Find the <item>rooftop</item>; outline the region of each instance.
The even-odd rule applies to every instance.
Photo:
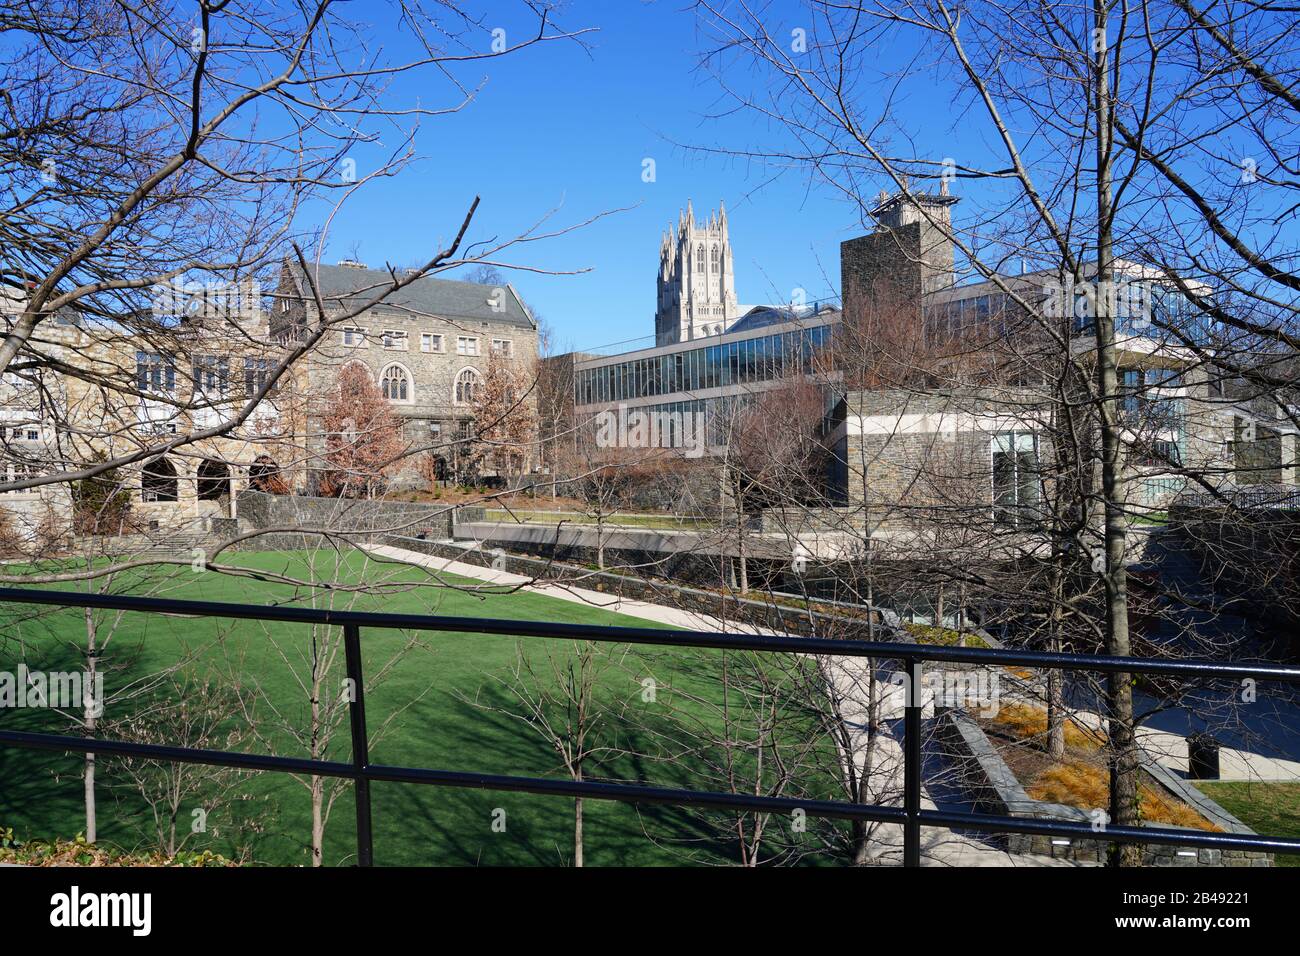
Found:
[[[498,294],[495,287],[477,283],[439,278],[427,274],[387,297],[378,307],[420,315],[504,323],[535,329],[535,324],[513,286],[507,282]],[[312,273],[318,290],[327,303],[348,307],[354,307],[372,299],[392,282],[392,274],[386,269],[372,269],[361,264],[346,261],[334,266],[320,264]],[[309,296],[301,268],[291,265],[296,282],[303,294]]]

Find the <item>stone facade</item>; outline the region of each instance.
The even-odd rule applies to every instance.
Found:
[[[44,369],[39,384],[18,377],[0,386],[0,467],[6,480],[43,472],[74,470],[94,461],[121,457],[230,421],[260,388],[281,357],[281,349],[269,343],[264,313],[254,307],[244,315],[210,323],[199,313],[155,338],[61,316],[42,328],[43,349],[50,359],[120,383],[122,392],[99,387],[94,380]],[[253,484],[277,475],[290,486],[300,478],[303,423],[294,400],[294,373],[292,369],[244,420],[220,436],[198,440],[120,468],[117,478],[131,495],[131,528],[115,529],[130,533],[210,529],[213,521],[235,517],[237,493]],[[31,538],[55,525],[66,528],[73,514],[71,488],[64,482],[0,494],[0,505],[17,524],[20,536]],[[232,342],[232,318],[244,335]]]
[[[951,287],[955,279],[950,207],[959,200],[949,195],[946,183],[939,194],[890,195],[882,192],[872,213],[878,225],[873,232],[841,243],[841,288],[846,316],[855,317],[872,308],[910,306],[916,310],[918,324],[924,296]]]
[[[662,238],[657,282],[656,345],[665,345],[722,333],[744,312],[737,302],[732,250],[730,245],[727,214],[724,205],[706,220],[697,222],[689,201],[686,211],[680,215],[676,230],[666,232]]]
[[[1003,519],[996,506],[1008,490],[1015,506],[1032,512],[1037,502],[1050,500],[1055,453],[1051,441],[1063,408],[1043,386],[993,386],[977,388],[923,391],[881,389],[848,392],[837,442],[836,497],[851,508],[867,510],[871,527],[904,527],[927,523],[960,521],[976,526]],[[1200,474],[1230,481],[1234,473],[1232,417],[1215,404],[1202,370],[1172,368],[1182,375],[1180,387],[1152,392],[1153,411],[1141,406],[1123,420],[1127,442],[1124,454],[1125,501],[1136,512],[1163,509],[1184,488],[1175,466],[1157,457],[1147,457],[1145,449],[1162,447],[1183,466]],[[1094,428],[1082,403],[1074,412],[1085,452],[1097,444]],[[1011,476],[994,474],[1004,463],[1012,470]]]
[[[456,443],[470,437],[475,410],[475,388],[481,388],[492,361],[508,362],[522,381],[530,381],[537,365],[538,339],[536,324],[512,285],[494,286],[424,277],[332,329],[307,359],[307,387],[314,409],[323,405],[343,366],[356,361],[367,369],[404,424],[405,438],[440,449],[449,465],[457,450]],[[336,266],[321,266],[309,284],[296,266],[284,266],[271,315],[271,333],[278,341],[293,342],[320,318],[311,288],[314,283],[325,305],[328,319],[334,321],[376,296],[393,281],[389,272],[346,262]],[[321,453],[324,438],[317,431],[307,449],[313,454]]]

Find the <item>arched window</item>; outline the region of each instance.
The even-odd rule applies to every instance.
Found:
[[[481,385],[481,378],[476,370],[472,368],[464,368],[457,376],[455,381],[454,400],[456,405],[467,405],[472,404]]]
[[[696,267],[697,271],[704,271],[705,265],[705,250],[704,245],[701,243],[697,245],[696,256]]]
[[[710,257],[711,266],[714,271],[718,271],[720,264],[720,256],[718,244],[713,244],[711,248]]]
[[[399,402],[406,402],[410,401],[411,392],[410,377],[406,369],[399,364],[393,364],[384,368],[381,377],[381,388],[383,396],[390,401]]]
[[[224,496],[228,497],[230,493],[230,479],[228,467],[222,462],[211,459],[205,459],[199,463],[197,470],[197,496],[199,500],[219,500]]]
[[[249,486],[257,491],[276,494],[288,494],[289,490],[288,486],[281,474],[278,464],[267,455],[259,455],[249,467]]]
[[[141,482],[142,500],[146,502],[178,502],[178,482],[175,467],[164,457],[159,457],[143,464]]]

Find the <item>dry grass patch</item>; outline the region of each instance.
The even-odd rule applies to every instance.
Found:
[[[1065,720],[1064,729],[1066,751],[1063,760],[1053,760],[1047,754],[1047,713],[1045,708],[1023,703],[1004,704],[995,715],[985,719],[984,725],[992,741],[1030,797],[1036,800],[1065,805],[1086,811],[1109,806],[1109,770],[1104,761],[1104,742],[1100,734],[1071,719]],[[1189,806],[1149,783],[1140,783],[1139,788],[1140,819],[1154,824],[1184,827],[1216,832],[1220,829]]]
[[[1106,768],[1078,759],[1070,759],[1046,768],[1025,791],[1033,799],[1085,809],[1107,806],[1109,801],[1109,774]],[[1221,828],[1207,821],[1188,805],[1173,799],[1151,786],[1143,784],[1139,786],[1139,801],[1141,820],[1151,823],[1220,832]]]
[[[1033,741],[1045,745],[1048,731],[1046,709],[1024,704],[1003,704],[990,719],[1002,730],[1020,740]],[[1071,718],[1065,721],[1065,746],[1090,753],[1100,751],[1102,743],[1097,735]]]

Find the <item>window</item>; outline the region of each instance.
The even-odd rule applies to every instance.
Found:
[[[1180,448],[1176,441],[1165,439],[1157,439],[1151,442],[1150,454],[1146,463],[1153,466],[1181,466]]]
[[[1039,502],[1038,461],[1035,435],[1027,433],[1009,433],[995,436],[992,443],[993,498],[995,523],[1005,527],[1027,529],[1036,526]]]
[[[507,358],[511,357],[512,353],[512,342],[510,339],[498,338],[492,338],[491,347],[493,352]]]
[[[290,302],[288,298],[283,298],[280,303],[280,312],[283,314],[287,314],[290,310]]]
[[[407,351],[408,347],[408,338],[406,332],[398,330],[385,330],[382,334],[382,344],[384,349],[389,350]]]
[[[394,364],[386,367],[381,374],[381,390],[384,397],[390,401],[405,402],[410,401],[410,381],[408,373],[402,366]]]
[[[469,405],[475,400],[481,381],[477,371],[471,368],[466,368],[459,373],[455,381],[454,394],[454,402],[458,405]]]
[[[226,356],[206,355],[195,355],[193,365],[193,384],[196,397],[205,397],[210,399],[225,398],[229,391],[229,360]]]
[[[719,248],[717,244],[713,244],[711,248],[710,257],[711,265],[713,270],[718,271],[720,263]]]
[[[1119,370],[1120,406],[1123,413],[1132,416],[1142,413],[1150,413],[1158,402],[1173,404],[1168,396],[1161,396],[1154,393],[1154,389],[1182,389],[1185,383],[1182,375],[1178,370],[1159,368],[1125,368]]]
[[[479,354],[479,341],[477,337],[469,336],[457,336],[457,354],[465,356],[475,356]]]
[[[175,391],[175,366],[171,359],[157,353],[137,352],[137,389],[142,392],[149,391],[169,393]]]
[[[444,349],[444,335],[426,332],[421,334],[421,351],[425,353],[441,353]]]
[[[364,347],[365,343],[365,329],[359,327],[345,326],[342,330],[342,341],[345,346],[354,347]]]
[[[144,502],[175,502],[179,500],[177,474],[172,464],[165,457],[159,457],[148,462],[143,466],[141,476],[141,497]]]
[[[458,439],[468,441],[473,437],[473,421],[468,419],[458,422]]]
[[[0,463],[0,480],[5,480],[11,482],[20,481],[30,477],[35,477],[37,472],[30,463],[18,461],[6,463]],[[32,494],[36,489],[11,489],[4,494]]]
[[[441,438],[442,430],[442,423],[434,420],[429,423],[429,430],[430,438],[435,441],[439,440]]]
[[[245,393],[250,396],[254,394],[264,387],[269,379],[269,373],[274,367],[273,361],[269,359],[253,358],[244,358],[243,363]]]

